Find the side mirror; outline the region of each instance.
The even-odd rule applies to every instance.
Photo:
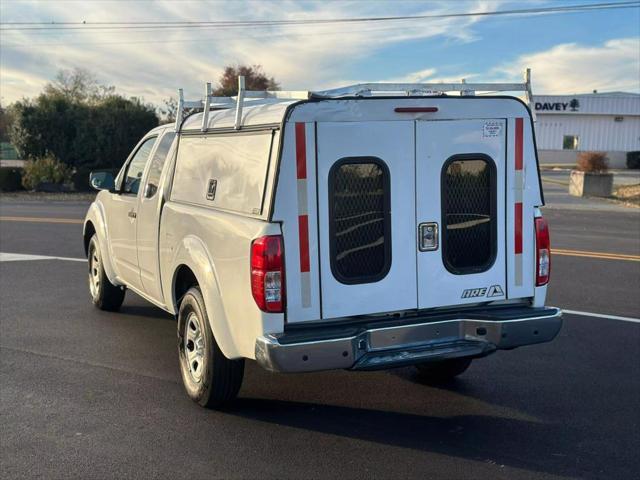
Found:
[[[107,171],[98,171],[96,172],[91,172],[89,178],[90,184],[94,189],[99,190],[106,190],[113,191],[115,187],[115,182],[114,177],[112,173]]]

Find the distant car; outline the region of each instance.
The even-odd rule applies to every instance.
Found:
[[[306,100],[258,99],[239,107],[193,114],[182,123],[154,128],[139,142],[115,179],[107,172],[92,174],[91,184],[100,191],[87,213],[84,230],[92,302],[102,310],[118,310],[128,288],[177,317],[180,367],[187,395],[203,406],[216,407],[232,400],[240,389],[246,358],[274,372],[304,372],[331,369],[371,370],[414,364],[426,380],[448,379],[465,371],[472,361],[496,351],[553,340],[561,327],[561,310],[544,306],[550,267],[549,232],[538,207],[543,205],[530,110],[516,97],[434,96],[312,96]]]

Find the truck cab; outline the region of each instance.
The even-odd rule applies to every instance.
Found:
[[[273,372],[303,372],[333,369],[369,370],[414,365],[426,380],[446,379],[463,373],[473,360],[494,352],[553,340],[562,325],[560,309],[544,306],[550,267],[549,231],[540,209],[544,201],[537,164],[532,114],[525,103],[516,97],[496,96],[399,94],[388,86],[373,86],[383,92],[374,96],[364,87],[307,93],[303,98],[289,98],[281,92],[248,97],[241,87],[237,98],[225,100],[206,96],[200,112],[150,131],[138,144],[115,179],[95,173],[91,183],[101,191],[87,213],[84,231],[91,297],[98,309],[118,310],[128,288],[177,317],[180,367],[187,394],[203,406],[216,407],[233,400],[240,388],[246,358]]]

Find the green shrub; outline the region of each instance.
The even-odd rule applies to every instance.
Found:
[[[158,120],[152,108],[136,100],[127,99],[117,96],[109,96],[92,104],[83,103],[57,95],[43,94],[31,101],[23,100],[17,101],[12,107],[15,119],[9,132],[11,140],[21,158],[37,158],[51,154],[73,168],[85,167],[90,168],[115,168],[120,167],[139,140],[151,129],[158,125]]]
[[[0,191],[16,191],[22,189],[22,180],[23,172],[21,168],[11,167],[0,167]]]
[[[24,172],[22,180],[22,184],[27,190],[36,190],[40,184],[50,184],[61,185],[69,183],[72,178],[72,172],[70,168],[50,154],[45,156],[32,160],[27,161],[24,168]]]
[[[608,170],[608,159],[605,153],[599,152],[581,152],[577,159],[577,169],[580,171],[592,173],[606,173]]]

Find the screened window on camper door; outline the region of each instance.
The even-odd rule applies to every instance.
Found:
[[[368,157],[340,159],[331,169],[329,175],[329,217],[331,269],[337,280],[343,283],[350,284],[375,282],[385,277],[389,270],[391,262],[390,210],[390,183],[388,167],[381,159]]]
[[[496,250],[496,167],[490,157],[480,154],[453,156],[443,166],[441,183],[442,197],[442,252],[444,264],[449,271],[455,274],[476,273],[488,270],[495,260]]]

